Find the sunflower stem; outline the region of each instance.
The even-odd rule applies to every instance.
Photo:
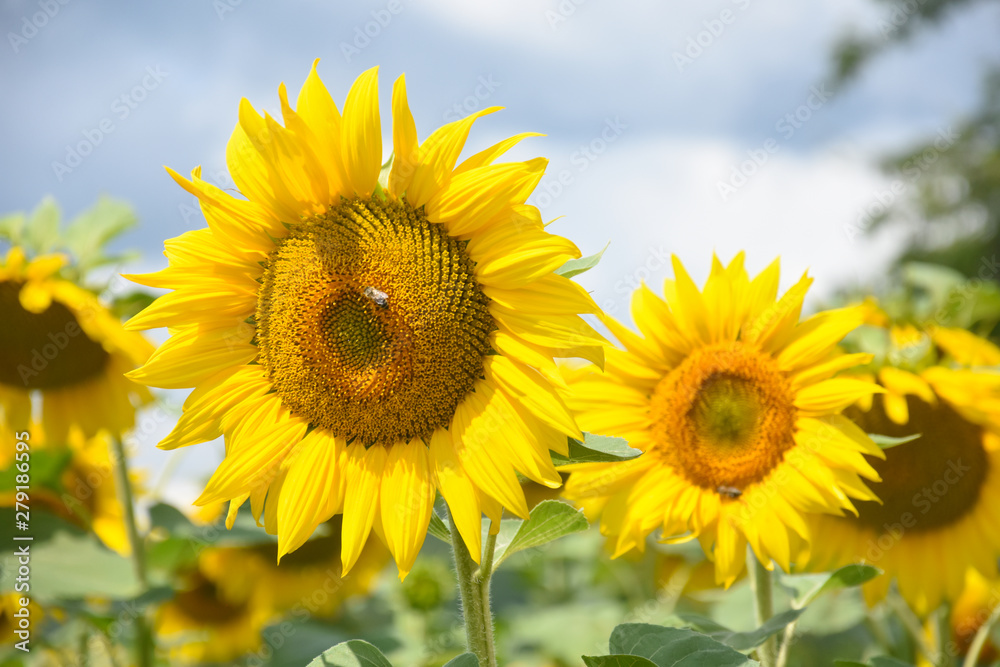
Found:
[[[465,626],[468,650],[476,655],[481,667],[497,667],[494,643],[492,617],[490,607],[490,580],[497,535],[488,535],[486,543],[486,554],[481,558],[482,564],[478,569],[459,532],[452,515],[449,510],[449,520],[453,552],[462,603],[462,613]]]
[[[772,574],[756,556],[752,549],[748,549],[747,564],[751,587],[755,600],[755,612],[757,627],[761,626],[773,616],[773,591]],[[777,656],[777,637],[772,635],[756,650],[762,667],[775,667]]]
[[[993,628],[1000,619],[1000,603],[992,611],[990,615],[977,631],[969,647],[965,658],[963,662],[963,667],[975,667],[979,663],[979,659]]]
[[[930,664],[937,664],[937,659],[932,648],[928,645],[920,619],[915,615],[908,605],[897,593],[890,591],[886,598],[886,602],[891,610],[895,613],[918,651]]]
[[[112,437],[112,457],[119,500],[122,505],[134,572],[140,588],[140,595],[148,592],[149,588],[145,561],[144,544],[139,533],[135,516],[134,501],[124,444],[120,436],[116,435]],[[139,667],[151,667],[153,663],[154,647],[154,638],[148,626],[144,608],[140,608],[135,619],[136,627],[136,654]]]
[[[951,638],[951,605],[947,602],[938,608],[934,615],[935,625],[935,637],[936,643],[935,647],[938,659],[935,664],[939,667],[954,667],[955,661],[949,646]]]

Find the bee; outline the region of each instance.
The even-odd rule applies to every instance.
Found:
[[[383,309],[388,307],[388,302],[389,298],[388,294],[380,290],[373,286],[366,286],[363,291],[364,296],[368,298],[378,306]]]
[[[742,496],[742,492],[740,489],[734,487],[721,485],[717,487],[716,492],[726,498],[735,500]]]

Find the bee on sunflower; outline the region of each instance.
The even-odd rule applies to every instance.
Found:
[[[198,197],[209,226],[166,242],[167,269],[132,280],[173,290],[128,322],[129,329],[169,327],[171,336],[131,378],[151,386],[193,389],[176,427],[160,446],[168,449],[225,437],[227,454],[196,503],[230,502],[229,522],[248,498],[252,511],[278,539],[278,558],[302,546],[319,523],[343,513],[342,561],[345,573],[354,566],[371,531],[384,539],[404,577],[424,541],[436,492],[440,490],[473,558],[480,558],[482,512],[498,522],[503,508],[525,518],[529,511],[516,473],[553,488],[561,482],[548,450],[566,451],[566,438],[583,436],[552,383],[558,382],[553,357],[583,356],[600,364],[605,340],[579,317],[599,310],[586,291],[554,270],[581,254],[572,242],[546,232],[537,209],[524,203],[544,172],[546,161],[496,162],[506,151],[531,134],[519,134],[457,162],[474,120],[498,110],[492,107],[440,128],[419,143],[402,76],[393,85],[392,163],[384,166],[376,68],[358,76],[340,112],[313,66],[293,109],[283,84],[278,90],[284,126],[241,101],[238,122],[227,148],[228,169],[244,199],[233,197],[203,180],[197,168],[189,180],[170,170],[181,187]]]
[[[876,499],[863,480],[880,479],[865,455],[880,457],[882,451],[840,411],[882,389],[870,381],[835,377],[839,372],[870,360],[867,354],[843,355],[836,350],[841,339],[863,321],[859,308],[824,311],[800,321],[803,300],[813,279],[805,276],[778,298],[779,265],[777,260],[751,280],[740,253],[726,267],[716,258],[704,287],[700,291],[679,260],[673,259],[675,279],[666,281],[663,298],[644,285],[633,294],[632,314],[641,336],[606,315],[601,319],[625,348],[608,351],[605,373],[592,366],[568,372],[569,402],[585,431],[623,437],[644,455],[622,463],[579,463],[560,468],[570,474],[565,494],[594,517],[601,515],[601,532],[608,536],[614,558],[644,546],[646,537],[658,527],[665,541],[698,539],[714,566],[716,582],[730,586],[743,571],[748,543],[764,567],[788,570],[812,536],[806,515],[817,512],[840,514],[854,511],[854,501]]]

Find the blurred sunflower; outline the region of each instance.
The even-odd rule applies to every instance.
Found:
[[[805,276],[778,300],[779,266],[777,260],[751,281],[740,253],[726,268],[715,258],[710,275],[701,292],[676,257],[673,261],[675,279],[666,281],[664,301],[644,285],[633,295],[632,314],[644,339],[607,316],[603,320],[626,349],[610,351],[605,375],[589,367],[570,373],[571,405],[585,431],[624,437],[645,455],[623,463],[572,464],[565,494],[593,515],[602,514],[601,531],[612,539],[614,557],[644,546],[645,537],[659,526],[666,541],[698,538],[707,555],[714,560],[716,581],[730,585],[743,571],[747,543],[769,569],[772,559],[787,571],[802,543],[809,539],[806,513],[854,511],[851,499],[875,499],[860,478],[879,479],[862,454],[881,455],[881,450],[859,429],[838,413],[846,406],[881,389],[871,382],[832,377],[839,371],[869,360],[870,355],[839,355],[835,345],[863,320],[857,308],[822,312],[799,323],[802,301],[812,280]]]
[[[383,168],[376,68],[361,74],[350,89],[341,115],[313,66],[293,110],[283,85],[279,89],[284,126],[256,112],[244,98],[226,154],[230,172],[245,199],[236,199],[201,179],[198,168],[189,180],[171,171],[178,184],[199,198],[209,226],[167,242],[168,269],[132,279],[146,285],[174,289],[130,321],[130,329],[169,326],[172,335],[131,378],[152,386],[194,389],[177,426],[160,447],[173,448],[226,436],[227,455],[196,503],[231,500],[230,519],[249,496],[252,510],[278,538],[278,557],[303,545],[318,524],[338,513],[344,513],[343,566],[349,572],[373,528],[385,541],[404,577],[424,540],[435,493],[440,488],[474,559],[480,554],[480,512],[498,521],[503,507],[524,518],[529,512],[515,470],[544,485],[560,484],[548,450],[566,451],[566,437],[582,435],[551,383],[556,374],[553,356],[580,356],[601,362],[604,340],[578,316],[599,310],[584,289],[553,271],[580,252],[572,242],[545,232],[538,210],[524,203],[544,172],[546,159],[501,163],[494,161],[528,134],[504,140],[455,166],[474,120],[497,109],[489,108],[443,127],[419,144],[402,76],[395,83],[392,103],[394,160]]]
[[[905,441],[885,450],[885,460],[869,459],[882,480],[871,487],[882,503],[858,502],[858,516],[845,518],[815,517],[814,529],[827,537],[813,544],[806,565],[811,569],[824,569],[853,562],[869,562],[887,573],[864,585],[865,597],[872,604],[883,598],[894,579],[901,594],[919,615],[934,611],[945,600],[955,600],[961,592],[970,567],[988,578],[997,578],[997,560],[1000,555],[1000,372],[1000,348],[964,330],[889,323],[882,312],[870,311],[867,340],[880,339],[869,376],[885,388],[885,393],[844,410],[864,431]]]
[[[172,659],[177,661],[229,663],[261,647],[260,633],[268,625],[286,615],[301,621],[305,617],[331,617],[336,615],[345,599],[351,596],[367,594],[391,556],[378,540],[368,540],[350,577],[342,578],[340,559],[341,521],[336,518],[327,523],[328,534],[310,540],[276,564],[277,544],[265,543],[250,546],[209,548],[200,554],[195,568],[184,575],[185,583],[173,600],[164,605],[157,618],[157,633],[165,639]]]
[[[969,570],[966,575],[965,588],[952,605],[950,623],[954,645],[954,655],[966,656],[975,636],[1000,603],[1000,579],[987,580],[974,570]],[[980,653],[980,664],[993,664],[998,656],[997,646],[988,642]]]
[[[271,611],[256,607],[244,596],[234,599],[225,596],[214,582],[200,570],[194,570],[184,576],[173,598],[159,607],[156,614],[155,630],[159,644],[167,650],[171,663],[196,664],[204,663],[228,664],[261,647],[261,631],[275,617]]]
[[[26,594],[12,591],[0,593],[0,645],[3,649],[8,649],[21,639],[14,631],[26,629],[30,630],[40,628],[44,619],[44,612],[36,602],[29,601],[26,614],[20,602]],[[22,624],[22,620],[26,622],[26,626]]]
[[[369,538],[349,577],[344,577],[340,559],[342,522],[338,516],[326,523],[328,534],[310,540],[277,563],[277,544],[266,543],[250,547],[219,548],[204,552],[199,566],[216,584],[223,595],[230,599],[249,596],[254,606],[278,614],[287,612],[308,613],[315,617],[329,617],[335,615],[346,597],[368,593],[376,578],[389,561],[389,554],[379,540]]]
[[[65,441],[55,441],[44,436],[44,429],[35,426],[31,431],[31,452],[34,468],[37,472],[32,478],[31,509],[53,514],[79,527],[93,531],[106,546],[125,556],[131,554],[122,506],[119,499],[113,464],[110,454],[110,434],[105,430],[90,438],[85,438],[79,428],[73,427]],[[0,506],[13,507],[15,499],[14,491],[0,492]],[[7,465],[0,468],[12,476],[15,471]],[[140,480],[141,476],[132,474],[134,487]]]
[[[57,210],[51,200],[43,203],[28,222],[17,214],[0,219],[0,238],[13,243],[0,265],[0,365],[0,421],[6,421],[13,430],[23,430],[32,419],[31,396],[36,391],[41,398],[41,424],[52,441],[64,441],[71,427],[77,424],[88,438],[104,428],[119,434],[133,426],[136,407],[152,399],[148,391],[122,375],[145,362],[154,347],[140,334],[123,330],[119,317],[102,304],[94,292],[83,286],[82,279],[87,270],[116,258],[103,257],[101,245],[131,224],[122,220],[124,205],[105,199],[66,228],[64,236],[71,242],[75,263],[65,254],[51,252],[60,236]]]

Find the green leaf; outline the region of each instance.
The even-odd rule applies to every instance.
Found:
[[[866,665],[862,663],[850,661],[836,660],[834,664],[838,667],[915,667],[910,663],[904,662],[895,658],[886,656],[878,656],[871,659],[870,663]]]
[[[709,619],[693,615],[681,614],[677,617],[690,624],[692,628],[731,648],[742,651],[751,649],[761,645],[765,640],[781,631],[790,623],[794,622],[804,611],[803,609],[791,609],[774,616],[757,629],[745,632],[735,632]]]
[[[203,525],[194,525],[179,509],[164,503],[157,503],[149,509],[151,523],[154,528],[163,528],[173,539],[179,539],[203,545],[208,544],[219,546],[235,546],[258,545],[276,542],[275,537],[257,527],[253,519],[244,512],[236,518],[232,529],[226,529],[222,523]]]
[[[479,662],[477,657],[471,653],[464,653],[451,660],[444,665],[444,667],[479,667]]]
[[[38,450],[30,452],[30,478],[32,487],[61,491],[63,487],[61,483],[61,477],[63,472],[72,459],[72,451],[67,449],[61,450]],[[16,466],[18,462],[12,461],[11,466],[0,472],[0,492],[14,492],[16,485],[16,476],[18,472]]]
[[[21,542],[17,544],[29,544],[31,551],[31,593],[41,600],[62,599],[70,600],[96,596],[120,600],[133,598],[140,594],[141,588],[129,560],[108,549],[94,537],[59,521],[53,525],[54,531],[46,541]],[[16,571],[8,568],[0,574],[0,590],[13,590]],[[32,511],[32,530],[28,534],[33,534],[41,516]],[[10,542],[10,538],[6,538],[5,545]]]
[[[360,640],[351,640],[339,644],[325,651],[309,663],[306,667],[392,667],[390,662],[386,658],[377,648],[367,642]]]
[[[156,296],[142,291],[135,291],[117,298],[112,301],[111,308],[112,312],[120,319],[130,319],[155,301]]]
[[[451,534],[449,528],[437,514],[437,513],[433,511],[428,528],[428,533],[445,543],[451,546]]]
[[[671,628],[647,624],[622,624],[615,628],[610,638],[610,650],[612,654],[621,654],[641,656],[649,659],[658,667],[670,667],[692,659],[688,664],[704,667],[747,667],[759,664],[736,650],[720,643],[708,636],[689,629]]]
[[[22,242],[22,235],[25,224],[25,217],[23,213],[17,212],[0,217],[0,239],[8,240],[14,245],[20,245]]]
[[[495,566],[499,566],[506,558],[520,551],[540,546],[570,534],[586,530],[590,526],[582,511],[558,500],[544,500],[532,509],[528,520],[523,522],[517,532],[503,551],[495,555]]]
[[[832,573],[821,583],[794,602],[795,606],[801,608],[806,606],[822,595],[839,590],[859,586],[882,574],[882,570],[873,566],[864,564],[852,564],[840,568]]]
[[[24,235],[25,245],[39,254],[48,252],[54,247],[59,235],[59,223],[61,215],[60,210],[53,197],[47,195],[31,214]]]
[[[657,667],[657,663],[643,657],[627,655],[609,655],[605,656],[583,656],[582,659],[587,667]]]
[[[570,260],[554,271],[555,274],[560,275],[566,278],[572,278],[593,268],[599,263],[604,253],[610,245],[610,240],[603,249],[594,255],[577,259]]]
[[[622,438],[584,433],[585,438],[583,443],[570,437],[569,442],[569,452],[567,457],[552,451],[552,460],[557,466],[588,462],[612,462],[629,460],[637,457],[642,454],[641,450],[629,447],[627,441]]]
[[[895,437],[877,434],[868,434],[872,441],[882,449],[884,450],[913,441],[921,437],[922,434],[918,434],[908,435],[910,436]]]
[[[135,226],[137,218],[131,206],[124,202],[102,195],[95,204],[72,220],[67,227],[63,235],[63,241],[66,247],[75,257],[81,272],[105,263],[110,259],[103,255],[103,249],[106,244],[116,237]]]
[[[149,516],[152,527],[165,529],[173,537],[191,538],[196,536],[197,527],[178,509],[163,502],[153,505],[149,510]]]

